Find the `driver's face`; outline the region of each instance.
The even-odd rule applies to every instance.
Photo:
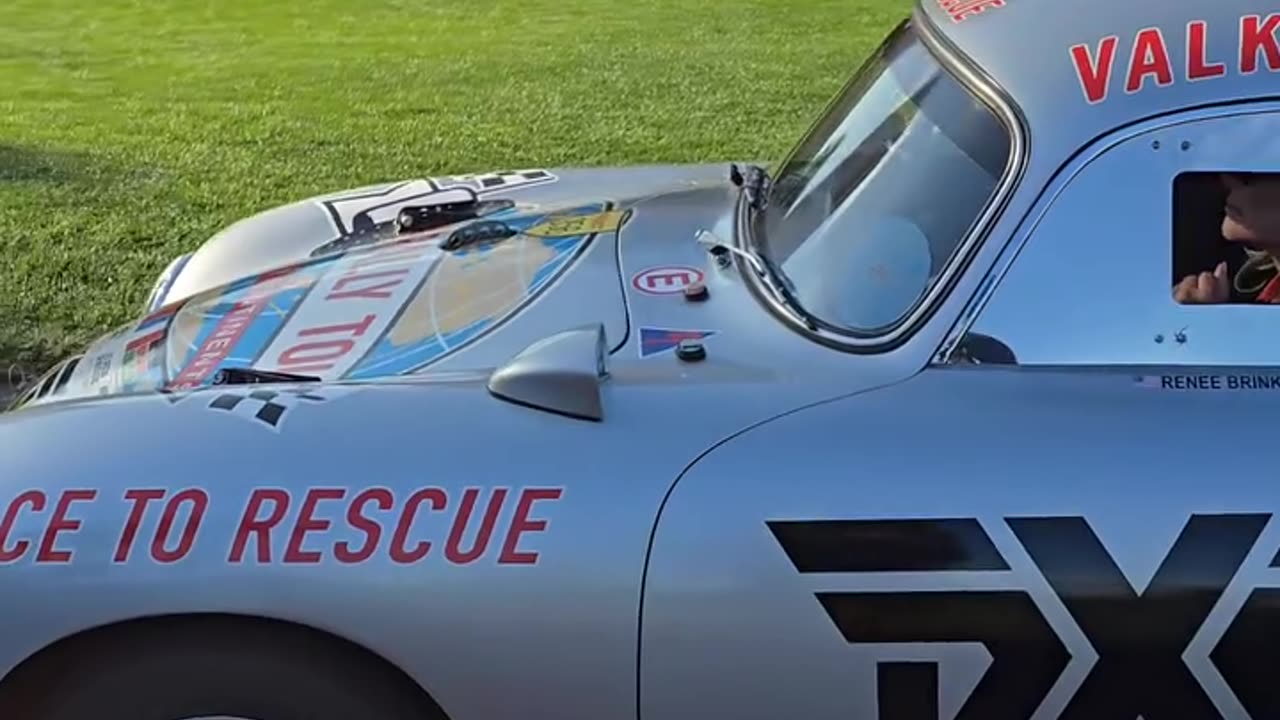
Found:
[[[1222,227],[1223,237],[1230,241],[1246,244],[1257,249],[1280,254],[1280,174],[1257,175],[1249,177],[1237,175],[1223,174],[1222,179],[1229,192],[1225,207],[1226,215]]]

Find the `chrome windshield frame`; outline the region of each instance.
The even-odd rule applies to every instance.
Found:
[[[815,341],[833,348],[856,353],[875,353],[888,351],[909,339],[937,308],[970,263],[1021,181],[1028,159],[1028,133],[1025,121],[1010,97],[985,73],[954,48],[928,17],[917,6],[909,20],[918,38],[942,69],[954,78],[961,86],[990,109],[1009,133],[1010,149],[1005,169],[994,192],[938,277],[910,311],[884,332],[870,333],[836,328],[825,324],[815,329],[808,320],[781,302],[761,278],[739,266],[750,290],[765,307],[794,330]],[[751,208],[740,196],[735,219],[734,245],[749,253],[752,246]],[[838,93],[825,107],[811,127],[816,127],[840,98]],[[798,142],[778,166],[783,168],[798,149]],[[865,64],[858,69],[858,75],[865,69]]]

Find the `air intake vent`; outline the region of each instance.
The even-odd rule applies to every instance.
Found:
[[[69,381],[73,373],[83,356],[75,356],[57,364],[24,390],[8,409],[15,410],[23,406],[52,395],[63,389]]]
[[[50,393],[56,393],[63,389],[69,381],[83,356],[76,356],[67,360],[59,373]]]

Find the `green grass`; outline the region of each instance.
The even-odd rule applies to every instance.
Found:
[[[136,314],[154,278],[167,262],[240,217],[309,195],[387,180],[517,166],[580,166],[775,158],[785,151],[871,48],[909,9],[906,0],[365,0],[0,0],[0,370],[11,361],[36,370]]]

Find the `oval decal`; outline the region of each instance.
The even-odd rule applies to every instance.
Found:
[[[681,293],[687,287],[703,282],[705,275],[700,269],[689,266],[679,266],[673,265],[652,267],[642,270],[634,275],[632,279],[632,285],[637,291],[651,295],[665,295]]]

